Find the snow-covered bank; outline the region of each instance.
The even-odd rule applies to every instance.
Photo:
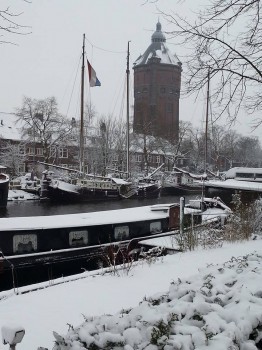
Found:
[[[261,287],[262,273],[262,255],[253,253],[240,258],[233,257],[226,263],[201,269],[199,273],[191,277],[180,279],[171,283],[169,290],[166,294],[159,293],[152,297],[146,298],[135,308],[121,311],[113,315],[105,315],[94,317],[86,317],[85,321],[81,326],[76,328],[72,326],[65,336],[54,333],[57,343],[53,350],[101,349],[156,350],[207,349],[218,350],[241,349],[250,350],[262,347],[262,291]]]
[[[114,314],[121,310],[137,306],[140,301],[157,293],[164,293],[168,291],[170,283],[180,278],[187,278],[197,273],[199,269],[211,263],[216,264],[230,260],[232,256],[236,257],[246,255],[255,251],[262,254],[262,240],[238,243],[226,244],[221,248],[183,253],[164,257],[163,262],[159,261],[150,266],[145,263],[139,265],[132,270],[128,276],[124,275],[120,277],[107,275],[86,278],[21,295],[14,295],[4,298],[8,293],[4,292],[0,293],[0,314],[0,328],[15,321],[25,328],[26,333],[22,343],[17,346],[17,350],[26,350],[35,349],[39,346],[46,347],[51,350],[54,344],[53,330],[62,335],[67,334],[68,324],[78,327],[84,321],[83,314],[87,317],[108,314]],[[83,272],[84,276],[93,273]],[[8,347],[2,345],[1,349]]]

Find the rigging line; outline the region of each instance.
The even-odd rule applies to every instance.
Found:
[[[123,114],[124,114],[123,112],[126,99],[126,94],[127,84],[127,80],[125,76],[124,83],[124,88],[123,92],[122,97],[121,105],[119,118],[122,119],[123,119]]]
[[[115,51],[109,50],[99,47],[95,45],[89,40],[88,40],[86,36],[86,41],[93,47],[91,48],[95,48],[102,51],[107,52],[118,54],[122,54],[127,52],[124,51]]]
[[[113,102],[113,106],[111,108],[112,112],[110,113],[114,114],[115,112],[118,101],[120,101],[120,95],[123,90],[124,93],[123,83],[124,85],[124,79],[126,78],[122,79],[122,76],[121,79],[120,84],[117,83],[117,86],[121,86],[120,87],[117,92],[116,90],[115,93],[113,100],[115,100],[111,102]],[[120,108],[121,110],[121,107]],[[121,111],[120,112],[121,114]]]
[[[79,70],[81,60],[81,56],[78,63],[78,65],[74,81],[73,86],[70,97],[67,110],[66,115],[67,117],[68,115],[69,109],[71,104],[73,93],[75,88],[76,80],[78,76]]]

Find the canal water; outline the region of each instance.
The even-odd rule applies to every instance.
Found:
[[[53,203],[49,201],[31,200],[12,201],[8,201],[7,208],[1,211],[0,212],[0,217],[17,217],[40,216],[60,215],[67,214],[71,214],[87,212],[101,211],[119,209],[129,208],[134,207],[170,203],[179,203],[180,199],[180,196],[162,196],[155,199],[127,199],[111,201],[99,202],[93,202],[66,204],[59,204]],[[188,203],[189,199],[193,199],[197,198],[197,195],[193,195],[189,196],[185,196],[185,203]]]

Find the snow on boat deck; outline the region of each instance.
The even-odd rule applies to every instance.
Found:
[[[220,180],[210,180],[206,182],[204,182],[204,186],[208,187],[212,187],[228,189],[234,189],[252,191],[262,192],[262,183],[247,181],[243,181],[231,179],[230,179],[222,181]]]
[[[77,227],[92,226],[130,222],[142,221],[167,218],[169,216],[169,212],[168,208],[174,204],[170,204],[169,206],[166,205],[162,207],[158,205],[158,210],[152,206],[146,206],[131,208],[86,213],[46,216],[25,217],[7,218],[0,218],[0,231],[17,231],[29,229],[45,229],[58,228]]]
[[[31,200],[39,200],[39,196],[22,190],[10,190],[9,188],[8,195],[8,201],[14,201]]]

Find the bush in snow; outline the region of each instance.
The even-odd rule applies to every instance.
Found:
[[[100,269],[101,268],[106,267],[105,272],[116,276],[120,276],[122,274],[128,275],[133,268],[136,257],[134,252],[130,249],[128,245],[123,244],[119,243],[120,244],[111,244],[101,248],[102,252],[100,259],[98,263]]]
[[[259,230],[261,232],[261,216],[262,218],[261,209],[261,204],[262,206],[261,200],[250,203],[243,203],[240,198],[240,194],[234,194],[232,202],[233,208],[233,214],[229,218],[225,238],[228,241],[233,241],[231,242],[249,239],[252,237],[252,234]]]
[[[219,350],[249,350],[262,349],[262,256],[255,253],[243,257],[233,258],[224,264],[215,266],[211,265],[203,269],[196,275],[188,279],[179,279],[171,284],[169,290],[166,294],[159,294],[144,300],[135,308],[128,310],[123,310],[114,315],[106,315],[89,318],[85,318],[85,322],[80,326],[75,328],[71,327],[65,337],[54,333],[55,343],[53,350],[79,350],[85,349],[98,350],[102,349],[127,350],[187,350],[195,349],[202,350],[206,349]]]
[[[205,249],[209,248],[213,248],[222,247],[225,233],[225,227],[221,227],[218,223],[211,223],[198,226],[192,226],[186,230],[184,230],[183,234],[179,234],[175,236],[176,242],[178,246],[181,251],[190,251],[194,250],[198,247],[201,247]]]
[[[139,255],[139,259],[141,262],[145,262],[149,265],[150,265],[160,260],[158,259],[163,259],[163,256],[166,255],[166,248],[162,247],[154,247],[146,251],[142,250]]]

